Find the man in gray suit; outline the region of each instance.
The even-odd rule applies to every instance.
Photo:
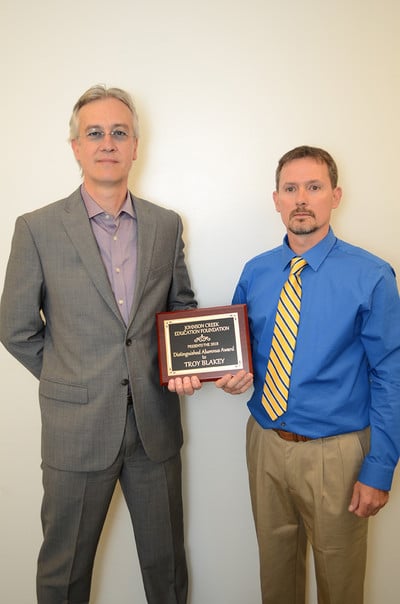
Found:
[[[121,89],[96,86],[85,92],[75,105],[70,123],[70,136],[73,152],[83,172],[83,185],[70,196],[17,219],[0,310],[1,342],[38,379],[42,424],[42,461],[44,494],[42,508],[43,542],[38,560],[37,593],[39,604],[83,604],[89,602],[91,578],[96,548],[116,483],[118,479],[131,515],[147,600],[154,604],[183,604],[187,598],[187,570],[184,550],[180,453],[182,434],[179,400],[175,393],[159,385],[155,313],[196,307],[184,258],[181,218],[175,213],[133,196],[128,189],[128,173],[137,155],[138,122],[131,96]],[[190,392],[201,385],[195,380],[185,379],[172,389]]]

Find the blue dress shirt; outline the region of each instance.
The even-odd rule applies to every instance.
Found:
[[[262,427],[282,429],[314,438],[325,437],[356,431],[371,426],[371,445],[360,472],[359,481],[373,487],[389,491],[400,450],[400,301],[393,269],[386,262],[364,250],[339,240],[330,229],[326,237],[303,256],[308,262],[301,275],[303,287],[301,316],[293,365],[287,411],[274,422],[270,419],[261,402],[261,397],[272,336],[278,298],[283,284],[288,277],[290,260],[295,255],[289,247],[286,235],[283,245],[255,257],[245,265],[233,298],[233,304],[247,304],[248,310],[254,370],[254,392],[248,404],[251,414]]]

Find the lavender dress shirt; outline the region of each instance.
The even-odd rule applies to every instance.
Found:
[[[82,184],[81,191],[82,197],[89,217],[92,230],[97,242],[102,259],[117,303],[126,326],[128,323],[134,295],[136,277],[137,255],[137,222],[129,190],[119,213],[115,216],[107,213],[93,200]]]

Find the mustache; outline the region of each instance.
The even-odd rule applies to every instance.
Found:
[[[307,215],[312,217],[315,218],[315,213],[310,210],[303,209],[299,208],[300,209],[293,210],[290,214],[290,218],[297,217],[295,216],[302,215]]]

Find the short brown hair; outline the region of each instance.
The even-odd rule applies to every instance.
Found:
[[[284,154],[279,161],[275,174],[275,179],[276,189],[278,192],[281,171],[285,164],[297,159],[306,158],[310,157],[319,163],[325,163],[327,166],[332,187],[333,188],[337,188],[338,178],[338,171],[336,163],[330,154],[322,148],[314,147],[303,145],[293,149]]]

